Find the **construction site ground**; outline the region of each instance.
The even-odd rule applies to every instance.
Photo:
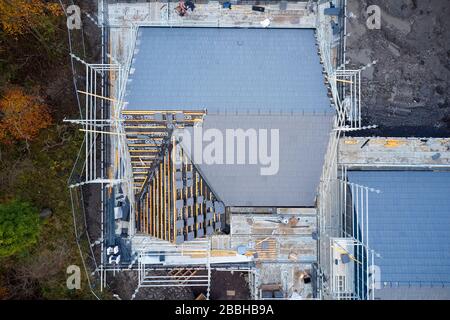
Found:
[[[213,300],[245,300],[250,299],[250,294],[248,282],[248,273],[235,271],[234,272],[224,271],[212,271],[212,277],[210,298]]]
[[[450,135],[449,77],[450,65],[449,31],[450,23],[448,18],[450,9],[447,1],[437,0],[422,1],[418,0],[399,0],[395,1],[383,0],[348,0],[348,27],[347,58],[351,65],[358,67],[377,60],[377,64],[363,72],[363,118],[366,124],[378,125],[378,129],[356,132],[354,136],[390,136],[446,137]],[[237,272],[231,273],[213,272],[212,278],[211,299],[246,299],[249,295],[245,274]],[[195,299],[202,290],[179,287],[144,288],[136,295],[136,299],[162,300],[167,299]],[[125,299],[130,299],[137,285],[137,272],[122,272],[108,275],[110,291]],[[380,5],[382,11],[382,30],[369,30],[366,26],[366,8],[372,4]],[[129,34],[112,28],[112,37],[117,37],[122,46],[121,51],[113,46],[112,50],[118,59],[124,61],[128,55]],[[165,21],[165,9],[149,3],[149,11],[142,16],[158,21]],[[301,21],[310,22],[307,15],[300,20],[283,19],[272,21],[286,27],[293,27]],[[220,20],[223,25],[234,24],[235,15],[226,12],[227,16]],[[248,19],[257,25],[267,16],[261,15],[254,17]],[[175,25],[181,25],[180,17],[170,16],[170,22]],[[204,17],[206,7],[199,6],[198,19]],[[96,213],[91,202],[88,210],[93,217]],[[133,12],[132,19],[141,20],[141,16]],[[430,157],[435,154],[434,150],[430,150]],[[379,152],[371,147],[370,152]],[[220,21],[216,16],[213,21]],[[350,161],[357,161],[350,157]],[[376,145],[372,140],[371,145]]]
[[[450,51],[450,18],[450,6],[448,1],[434,0],[425,1],[417,0],[348,0],[348,24],[347,57],[351,65],[357,66],[364,65],[376,60],[377,64],[364,72],[362,95],[363,109],[363,118],[367,124],[378,125],[378,129],[355,133],[357,135],[371,136],[376,135],[383,136],[448,137],[450,133],[450,108],[449,99]],[[367,15],[366,10],[369,5],[378,5],[381,9],[381,30],[369,30],[366,25]]]
[[[211,276],[212,283],[211,284],[210,299],[215,300],[243,300],[250,299],[250,293],[248,283],[248,273],[237,271],[217,271],[213,270]],[[206,287],[162,287],[140,288],[133,299],[140,300],[194,300],[202,294],[206,296]],[[135,293],[138,284],[137,277],[137,271],[125,271],[121,272],[117,272],[115,276],[111,276],[108,286],[110,291],[115,294],[117,298],[127,300],[131,299]],[[154,271],[153,275],[163,275],[164,271]]]

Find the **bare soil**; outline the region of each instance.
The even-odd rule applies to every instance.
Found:
[[[120,299],[127,300],[131,299],[134,293],[135,295],[134,300],[194,300],[196,296],[201,293],[207,294],[204,291],[190,287],[163,287],[141,288],[136,292],[136,290],[138,283],[138,275],[137,271],[124,271],[114,275],[111,273],[108,274],[108,285],[110,292],[117,295]],[[163,275],[163,271],[158,271],[153,274],[156,275]]]
[[[213,300],[246,300],[250,299],[250,293],[248,285],[248,277],[247,273],[238,272],[212,271],[212,283],[210,297]]]
[[[449,101],[450,47],[450,2],[439,0],[349,0],[348,5],[347,60],[356,68],[376,60],[376,65],[364,71],[363,82],[363,117],[366,124],[377,125],[379,129],[355,133],[359,135],[400,136],[441,137],[450,136],[450,106]],[[381,9],[381,30],[369,30],[366,25],[367,16],[366,12],[368,5],[378,5]]]

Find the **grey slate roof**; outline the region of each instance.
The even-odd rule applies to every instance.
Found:
[[[226,206],[277,206],[306,207],[315,205],[315,197],[320,178],[334,112],[327,94],[313,29],[249,29],[227,28],[164,28],[142,27],[139,32],[125,97],[128,110],[208,110],[203,126],[207,129],[215,128],[223,132],[227,129],[280,129],[279,172],[273,176],[262,176],[258,165],[246,164],[217,164],[211,165],[197,164],[204,178]]]
[[[376,298],[380,300],[450,300],[450,286],[445,286],[436,285],[434,286],[425,286],[427,287],[412,286],[388,287],[382,288],[376,291]]]
[[[248,163],[248,157],[245,165],[233,164],[208,164],[196,162],[203,177],[220,199],[228,206],[310,207],[315,205],[315,196],[319,183],[332,124],[333,117],[329,115],[290,115],[266,116],[206,115],[203,126],[203,133],[210,129],[218,129],[226,139],[226,129],[268,129],[268,145],[269,155],[271,150],[270,129],[279,129],[279,169],[276,175],[263,176],[260,171],[261,165],[257,164],[253,165]],[[193,146],[189,147],[184,138],[183,146],[193,158]],[[194,129],[189,128],[192,138]],[[209,144],[205,141],[202,148]],[[247,143],[246,148],[248,154],[249,147]],[[226,140],[223,143],[225,151]],[[237,154],[235,149],[235,160]]]
[[[381,190],[381,194],[369,193],[369,247],[381,256],[375,258],[375,264],[381,267],[381,281],[384,287],[376,294],[381,298],[425,299],[434,298],[448,298],[450,287],[450,172],[378,171],[348,172],[349,181],[354,183]]]
[[[310,29],[248,29],[226,28],[171,28],[141,27],[138,33],[138,38],[125,98],[128,110],[154,110],[169,109],[200,110],[207,109],[209,113],[223,112],[257,113],[278,112],[333,113],[324,83],[320,61],[315,43],[314,30]]]

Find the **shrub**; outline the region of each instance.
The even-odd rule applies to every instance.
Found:
[[[23,202],[16,200],[14,200],[0,205],[0,258],[11,256],[25,251],[33,245],[37,243],[40,227],[39,214],[37,209],[27,202]]]

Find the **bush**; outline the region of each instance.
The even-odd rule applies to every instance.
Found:
[[[32,140],[37,137],[40,130],[49,126],[51,122],[51,118],[47,106],[40,102],[38,98],[31,95],[26,94],[22,88],[18,87],[9,87],[4,95],[0,100],[0,142],[6,143],[10,143],[14,140]]]
[[[23,202],[16,200],[14,200],[4,204],[0,204],[0,258],[11,256],[25,251],[32,245],[37,243],[40,228],[39,213],[34,207],[27,202]]]

